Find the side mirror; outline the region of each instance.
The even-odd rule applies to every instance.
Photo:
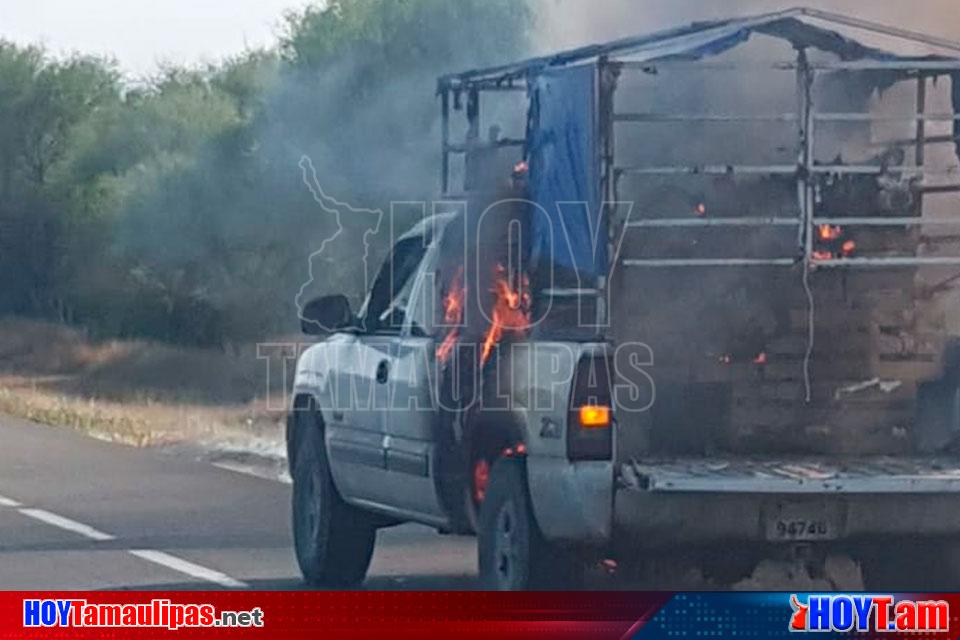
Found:
[[[344,295],[338,294],[316,298],[308,302],[302,309],[300,317],[302,333],[309,335],[320,335],[346,328],[356,326],[356,319],[351,309],[348,299]]]

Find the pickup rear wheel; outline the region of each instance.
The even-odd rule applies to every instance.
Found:
[[[375,542],[376,529],[370,517],[344,502],[334,486],[320,428],[315,413],[303,411],[298,414],[298,440],[293,469],[293,528],[296,557],[302,574],[307,583],[314,586],[335,587],[351,587],[362,583],[369,566]]]
[[[481,505],[478,538],[479,572],[484,587],[493,590],[562,589],[576,588],[582,576],[582,568],[575,558],[564,557],[553,545],[543,538],[534,518],[527,491],[524,461],[518,458],[503,458],[496,461],[492,468],[485,496]]]

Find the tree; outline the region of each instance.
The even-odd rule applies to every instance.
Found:
[[[41,49],[0,42],[0,148],[4,149],[0,163],[0,267],[9,281],[0,294],[0,308],[4,311],[44,313],[55,305],[50,295],[58,278],[64,239],[62,227],[76,203],[73,199],[82,192],[68,177],[68,158],[79,128],[96,112],[119,99],[118,75],[110,62],[93,57],[75,56],[59,61],[49,59]]]
[[[434,93],[436,75],[453,68],[494,62],[523,50],[529,17],[523,4],[505,0],[345,0],[288,15],[279,57],[258,51],[203,72],[204,84],[213,94],[229,96],[237,120],[231,125],[194,136],[206,142],[183,162],[151,164],[146,175],[138,176],[119,221],[118,245],[136,270],[171,310],[209,308],[217,314],[221,333],[237,340],[251,340],[268,332],[296,326],[295,296],[309,269],[308,257],[334,229],[334,220],[319,209],[302,184],[297,164],[302,154],[309,154],[332,192],[359,205],[387,207],[391,199],[433,198],[435,188],[438,114]],[[363,284],[353,255],[333,255],[324,263],[325,287],[354,294]],[[154,100],[163,101],[172,87],[164,85]],[[173,322],[169,331],[175,334],[190,323]],[[191,340],[190,336],[176,335],[170,339]],[[472,37],[479,28],[485,37]]]
[[[0,43],[0,267],[10,282],[0,289],[0,312],[41,314],[79,322],[107,335],[143,335],[196,345],[250,340],[296,325],[295,296],[308,271],[308,258],[334,227],[334,219],[320,210],[301,182],[298,161],[308,153],[330,191],[362,206],[386,207],[391,199],[429,199],[435,196],[438,122],[433,85],[438,73],[499,61],[523,53],[530,16],[523,0],[335,0],[288,14],[278,49],[251,52],[199,68],[168,67],[146,84],[123,86],[112,62],[82,55],[53,60],[40,48]],[[327,263],[325,287],[355,293],[362,282],[354,266],[337,253]]]

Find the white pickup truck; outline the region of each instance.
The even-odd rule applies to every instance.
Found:
[[[811,560],[843,548],[869,561],[894,562],[884,549],[922,548],[960,535],[960,459],[952,452],[960,429],[958,358],[949,354],[953,315],[926,313],[940,289],[915,284],[925,274],[949,284],[960,259],[929,251],[923,236],[912,231],[935,215],[928,210],[933,197],[909,175],[923,175],[933,153],[904,164],[904,154],[886,153],[880,160],[841,161],[833,144],[851,159],[863,141],[876,139],[857,130],[824,133],[824,151],[814,137],[822,121],[861,124],[873,121],[874,84],[916,87],[932,103],[934,90],[950,91],[927,78],[960,73],[960,59],[897,57],[809,24],[804,10],[699,24],[487,70],[441,77],[444,200],[469,199],[471,180],[505,158],[530,164],[525,188],[554,227],[531,222],[535,243],[549,236],[576,255],[553,262],[580,267],[591,232],[602,241],[603,264],[589,279],[559,286],[534,277],[532,298],[552,303],[555,321],[503,340],[481,377],[479,411],[442,406],[451,395],[444,355],[450,329],[436,315],[445,308],[439,276],[444,239],[463,219],[452,213],[427,218],[396,241],[363,306],[356,314],[344,296],[321,297],[301,309],[304,332],[323,336],[299,357],[288,428],[289,464],[294,483],[293,522],[299,567],[312,585],[351,586],[363,581],[378,528],[412,520],[448,532],[477,532],[480,572],[484,585],[501,590],[573,585],[585,562],[615,557],[623,567],[663,548],[805,550]],[[668,101],[683,88],[678,66],[690,65],[696,96],[715,90],[717,102],[743,96],[702,79],[735,70],[743,58],[697,69],[701,57],[725,55],[756,31],[794,57],[756,73],[774,95],[754,101],[741,113],[684,114]],[[662,152],[664,136],[632,137],[624,128],[639,125],[682,124],[671,131],[671,149],[686,145],[709,156],[721,150],[747,155],[767,145],[763,159],[734,165],[649,162]],[[523,137],[480,140],[480,96],[524,96]],[[631,216],[602,212],[576,234],[556,235],[583,221],[552,209],[561,201],[586,201],[588,213],[625,198],[637,203]],[[702,145],[707,125],[759,121],[756,144]],[[590,331],[563,331],[571,302],[597,319]],[[451,110],[465,110],[467,141],[451,142]],[[858,21],[859,28],[908,39],[903,33]],[[774,106],[776,115],[756,114],[756,103]],[[646,90],[627,81],[671,83]],[[451,188],[452,175],[466,175],[461,191]],[[457,156],[466,158],[465,173],[450,168]],[[864,73],[862,84],[831,81]],[[765,127],[784,125],[784,143]],[[912,97],[907,120],[918,122]],[[923,148],[923,127],[911,144]]]

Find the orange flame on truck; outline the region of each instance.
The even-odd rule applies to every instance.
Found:
[[[486,364],[494,348],[502,339],[505,332],[521,334],[530,326],[530,306],[529,281],[525,274],[519,278],[519,284],[516,289],[511,282],[505,268],[501,265],[497,265],[497,273],[492,291],[496,296],[492,312],[491,325],[486,334],[481,348],[481,364]]]
[[[819,235],[821,240],[828,241],[838,240],[843,234],[843,228],[839,226],[835,226],[827,224],[819,225]]]
[[[460,268],[450,284],[449,290],[444,297],[444,324],[451,327],[447,334],[436,350],[436,356],[441,363],[445,363],[449,358],[451,354],[459,336],[459,327],[462,323],[463,317],[465,293],[465,287],[463,283],[463,267]]]

